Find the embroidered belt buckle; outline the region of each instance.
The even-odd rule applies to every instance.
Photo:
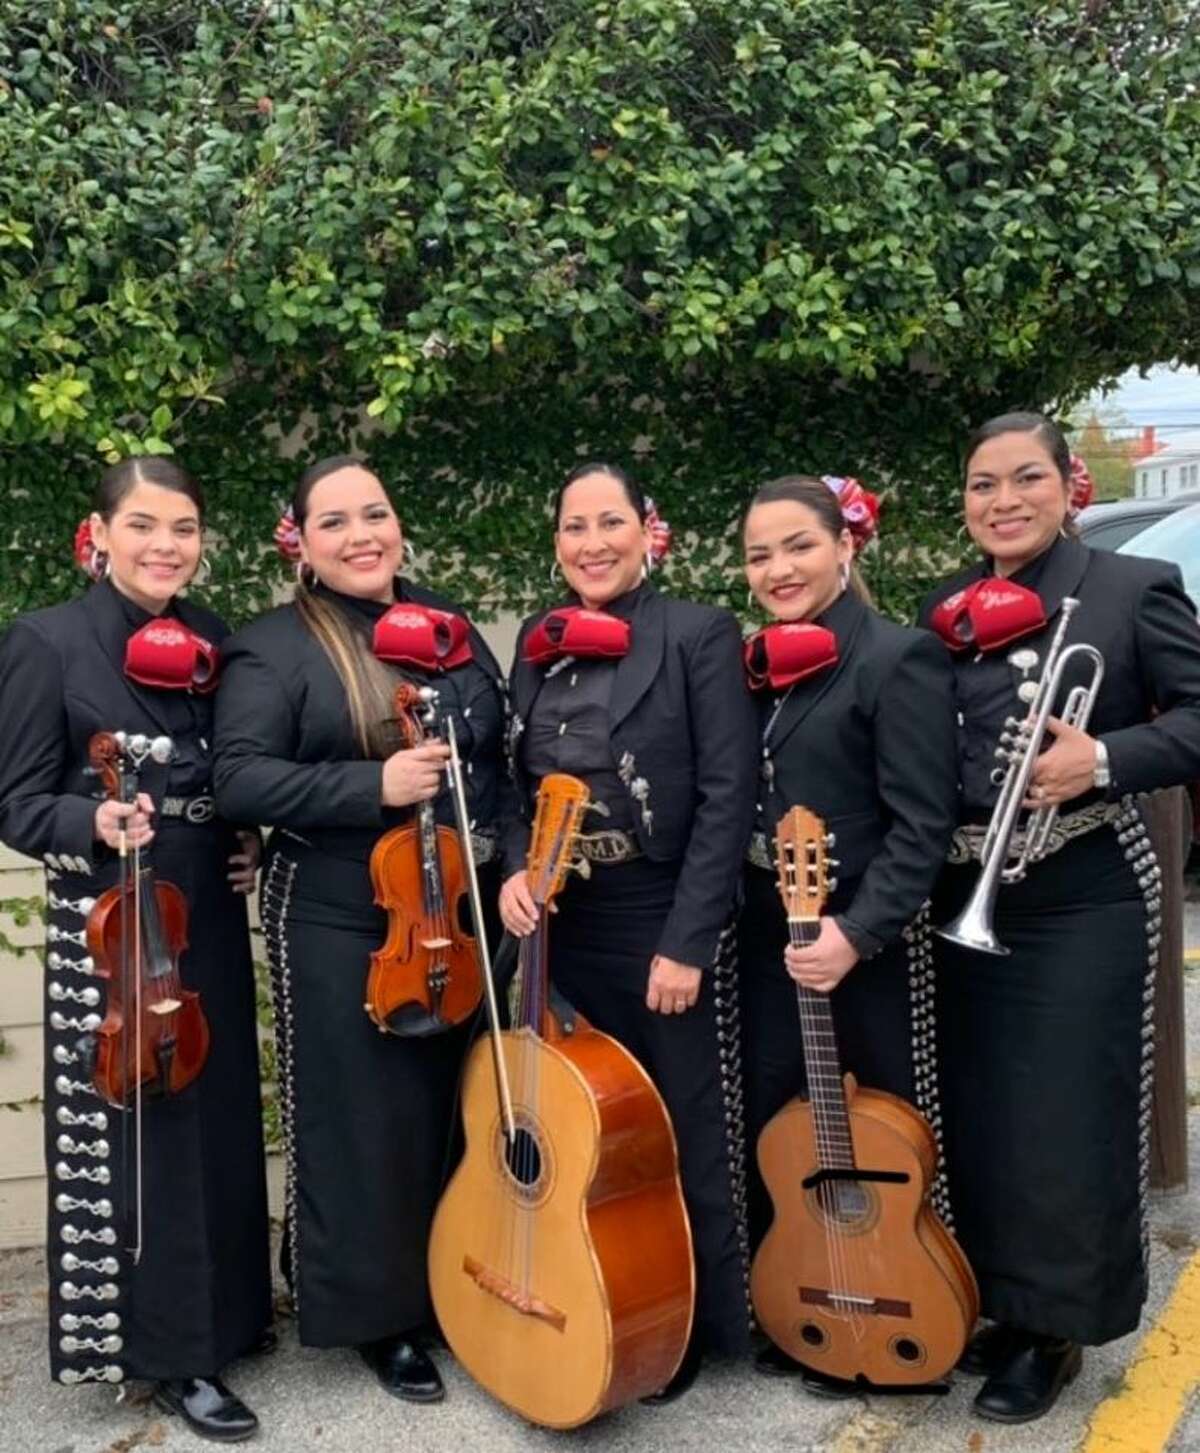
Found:
[[[752,865],[770,872],[775,872],[776,866],[768,849],[766,834],[760,831],[754,831],[751,836],[745,855],[745,860]]]
[[[578,844],[581,855],[590,862],[602,864],[617,864],[633,860],[641,856],[641,849],[634,834],[618,829],[602,829],[595,832],[579,835]]]
[[[476,865],[482,866],[495,860],[498,851],[496,838],[491,835],[471,831],[470,837],[472,854]]]
[[[158,803],[158,811],[161,817],[181,819],[193,825],[202,825],[211,821],[215,816],[215,801],[211,794],[206,793],[190,798],[164,796]]]
[[[1128,810],[1123,803],[1097,802],[1076,811],[1058,814],[1052,826],[1044,850],[1037,861],[1058,852],[1072,840],[1118,820]],[[988,828],[983,824],[967,824],[955,828],[947,858],[948,864],[957,865],[980,860]],[[1013,835],[1009,856],[1016,859],[1025,849],[1026,834],[1023,829],[1018,829]]]

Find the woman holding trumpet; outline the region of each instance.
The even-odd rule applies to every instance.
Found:
[[[967,444],[964,504],[966,526],[985,559],[941,585],[923,605],[922,619],[954,652],[963,815],[935,901],[935,921],[945,927],[938,949],[938,1014],[948,1176],[958,1235],[977,1273],[988,1326],[976,1334],[959,1366],[986,1377],[974,1408],[986,1418],[1015,1423],[1041,1417],[1080,1370],[1082,1345],[1105,1343],[1136,1328],[1147,1284],[1146,1202],[1153,1053],[1153,978],[1159,938],[1161,878],[1134,795],[1200,776],[1200,628],[1175,568],[1165,563],[1091,551],[1073,536],[1069,518],[1082,481],[1060,429],[1039,414],[1013,413],[988,421]],[[1044,734],[1018,726],[1032,710],[1045,716]],[[1014,831],[996,801],[1004,793],[1020,816]],[[1044,825],[1040,844],[1029,829],[1034,810]]]

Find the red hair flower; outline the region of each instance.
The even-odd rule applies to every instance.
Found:
[[[93,539],[90,516],[86,516],[79,524],[75,534],[73,551],[76,564],[93,580],[100,580],[105,573],[107,562],[107,554],[98,549]]]
[[[1078,454],[1072,454],[1070,474],[1068,482],[1068,513],[1073,515],[1085,508],[1092,502],[1095,490],[1093,478],[1084,460]]]
[[[877,530],[880,507],[878,495],[864,488],[855,477],[822,476],[822,481],[837,497],[845,525],[851,534],[855,553],[859,552],[873,537]]]
[[[649,562],[652,567],[661,563],[666,557],[670,550],[672,542],[672,528],[668,522],[661,517],[653,500],[647,496],[645,522],[651,532],[651,543],[649,553]]]
[[[292,508],[290,504],[281,515],[275,527],[273,537],[276,548],[284,559],[293,563],[300,559],[300,530],[296,524]]]

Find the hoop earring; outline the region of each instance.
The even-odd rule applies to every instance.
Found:
[[[403,543],[402,554],[401,573],[412,566],[416,557],[416,551],[409,538],[405,537]]]
[[[840,586],[843,591],[849,586],[851,577],[851,565],[847,562],[840,565],[839,574]]]
[[[302,588],[308,590],[312,589],[317,580],[316,573],[310,565],[302,560],[297,560],[294,568],[297,585]]]
[[[101,578],[108,579],[112,576],[112,570],[111,557],[105,552],[101,552],[101,557],[104,561],[101,573]]]
[[[556,558],[551,564],[548,577],[550,584],[554,585],[558,584],[560,579],[565,583],[565,576],[562,572],[560,563]]]
[[[210,581],[212,574],[211,560],[203,553],[199,559],[197,568],[190,583],[201,586],[205,585]]]

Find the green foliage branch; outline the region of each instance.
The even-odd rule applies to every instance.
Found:
[[[269,0],[6,0],[0,33],[0,616],[74,592],[68,545],[100,464],[138,450],[178,452],[209,487],[218,546],[209,597],[235,620],[262,606],[283,567],[263,546],[300,461],[347,447],[367,448],[396,492],[428,577],[480,612],[530,606],[549,593],[549,491],[581,456],[615,456],[634,465],[684,536],[667,575],[677,591],[738,603],[735,522],[754,485],[784,470],[853,473],[887,492],[884,538],[867,563],[881,603],[900,613],[957,553],[957,448],[969,423],[1010,404],[1065,405],[1132,364],[1196,359],[1200,288],[1200,46],[1193,4],[1150,0],[857,0]]]

